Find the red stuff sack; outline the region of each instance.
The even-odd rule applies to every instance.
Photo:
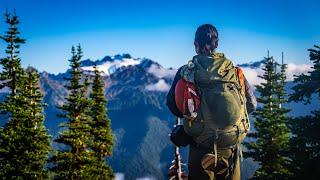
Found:
[[[198,109],[199,111],[200,105],[200,98],[197,94],[196,92],[196,88],[194,83],[186,81],[183,77],[182,79],[181,78],[177,83],[175,89],[175,99],[176,105],[180,112],[184,115],[192,118],[196,118],[197,114]]]

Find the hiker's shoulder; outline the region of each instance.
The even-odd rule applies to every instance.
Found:
[[[178,72],[179,71],[184,68],[187,67],[188,64],[185,64],[181,66],[178,68]]]
[[[227,59],[224,53],[218,52],[214,52],[210,55],[215,59]]]
[[[219,62],[217,63],[221,62],[220,63],[227,67],[234,67],[234,64],[232,60],[227,57],[224,53],[216,52],[215,52],[211,54],[211,57],[215,60]]]
[[[183,69],[187,68],[187,64],[186,64],[182,65],[182,66],[178,68],[177,73],[177,74],[181,72]]]
[[[177,70],[176,72],[175,79],[180,79],[181,78],[182,70],[183,72],[185,68],[186,70],[187,64],[184,65],[180,66]]]
[[[226,53],[217,52],[215,52],[211,54],[211,57],[214,59],[222,59],[220,60],[228,61],[232,62],[232,60],[228,57],[224,54]]]

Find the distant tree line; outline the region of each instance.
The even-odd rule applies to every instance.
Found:
[[[95,66],[93,75],[85,75],[80,67],[80,63],[82,56],[82,50],[80,46],[72,47],[71,53],[69,77],[66,77],[68,93],[64,104],[59,106],[62,112],[57,118],[64,118],[65,122],[61,126],[62,131],[57,138],[52,140],[65,146],[61,149],[55,149],[51,148],[51,139],[44,125],[45,116],[44,109],[46,105],[43,101],[43,95],[40,89],[39,74],[35,68],[29,67],[24,69],[21,64],[21,60],[19,57],[19,49],[21,44],[25,43],[25,39],[21,38],[18,27],[19,23],[18,16],[6,12],[5,16],[8,29],[0,38],[7,44],[5,51],[6,57],[0,59],[2,70],[0,74],[0,90],[9,92],[0,104],[1,121],[6,122],[5,126],[0,128],[0,177],[3,179],[114,179],[114,174],[111,168],[106,161],[106,157],[112,156],[113,138],[106,106],[107,101],[104,95],[104,82],[97,68]]]

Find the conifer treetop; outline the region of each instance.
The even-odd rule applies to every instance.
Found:
[[[294,82],[297,84],[292,88],[295,92],[290,96],[289,100],[292,101],[297,102],[302,101],[306,103],[307,104],[311,102],[312,94],[316,93],[319,99],[320,99],[320,46],[314,44],[314,48],[308,49],[309,53],[310,61],[313,63],[312,68],[313,70],[307,74],[302,74],[298,76],[295,77]]]
[[[11,15],[8,11],[5,15],[7,25],[9,26],[7,31],[5,31],[5,34],[0,36],[0,39],[4,40],[7,44],[7,46],[5,52],[8,55],[4,58],[0,58],[0,63],[2,66],[3,71],[0,74],[0,79],[2,82],[0,85],[0,89],[7,87],[11,89],[11,92],[12,96],[15,96],[17,89],[17,84],[21,75],[22,77],[24,72],[21,66],[20,58],[18,56],[20,52],[19,49],[21,44],[25,43],[25,39],[24,39],[19,36],[20,34],[18,27],[19,22],[18,17],[16,14]]]

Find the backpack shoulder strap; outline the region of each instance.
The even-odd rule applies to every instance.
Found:
[[[180,73],[181,77],[185,79],[186,81],[194,83],[194,77],[195,65],[194,65],[192,60],[190,60],[189,59],[188,64],[184,65],[181,69]]]
[[[200,66],[201,66],[198,61],[198,55],[194,56],[191,61],[190,59],[187,64],[183,66],[183,67],[180,73],[181,75],[186,81],[190,82],[195,83],[195,79],[194,75],[197,67]]]

